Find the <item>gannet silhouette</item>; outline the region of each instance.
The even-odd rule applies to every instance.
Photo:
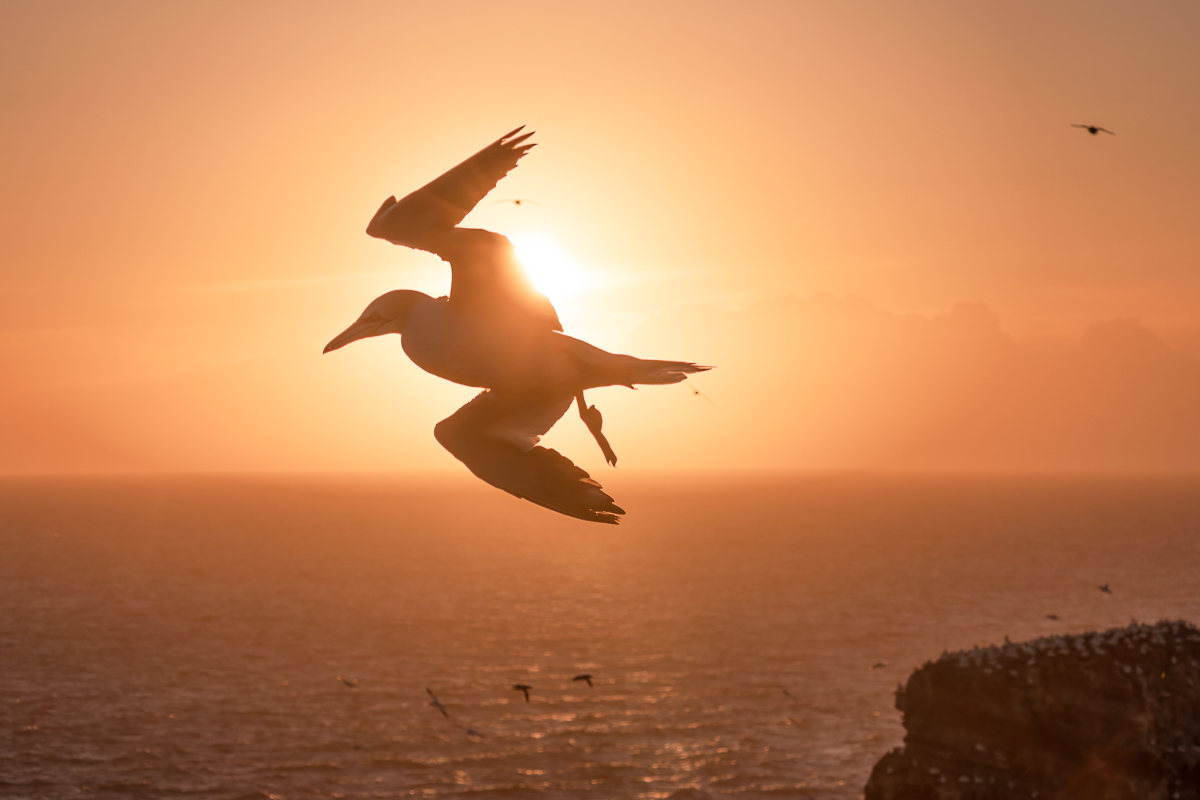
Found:
[[[511,203],[518,207],[524,204],[541,205],[542,204],[530,199],[520,198],[506,198],[494,201],[493,204]]]
[[[335,678],[348,687],[353,688],[357,688],[358,681],[357,679],[351,680],[346,679],[339,675]]]
[[[512,687],[513,690],[518,690],[524,693],[525,702],[529,703],[530,699],[529,691],[534,687],[524,684],[514,684]]]
[[[432,691],[427,686],[426,691],[432,699],[429,705],[437,707],[445,717],[450,718],[447,710]]]
[[[1059,619],[1058,615],[1054,614],[1046,614],[1045,617],[1050,620],[1054,621],[1058,621]]]
[[[592,678],[591,674],[580,674],[571,679],[574,681],[586,681],[589,687],[593,687]]]
[[[1072,123],[1071,126],[1085,129],[1093,136],[1100,132],[1104,132],[1112,135],[1116,135],[1115,132],[1106,129],[1102,127],[1088,124],[1076,124]]]
[[[1103,593],[1112,595],[1112,592],[1108,583],[1103,584],[1098,587]]]
[[[430,688],[426,687],[426,691],[429,695],[431,699],[430,706],[434,706],[439,709],[443,716],[449,720],[452,724],[466,732],[469,737],[486,738],[485,734],[452,719],[444,705],[439,700]]]
[[[599,387],[673,384],[711,368],[684,361],[649,360],[611,353],[566,335],[550,300],[534,289],[516,261],[512,243],[499,233],[457,226],[533,146],[522,126],[508,133],[447,172],[399,200],[389,196],[369,223],[367,234],[397,244],[433,253],[450,264],[452,277],[450,296],[435,298],[409,289],[389,292],[372,301],[354,323],[325,346],[326,354],[362,338],[399,333],[403,350],[418,367],[440,378],[485,390],[433,429],[436,440],[480,479],[511,494],[560,513],[588,521],[616,524],[624,512],[589,474],[556,451],[536,445],[574,402],[610,465],[618,459],[602,431],[603,419],[598,409],[585,403],[584,390]]]

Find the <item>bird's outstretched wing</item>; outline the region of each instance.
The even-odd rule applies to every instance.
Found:
[[[573,395],[519,394],[486,390],[435,427],[435,438],[480,479],[515,496],[569,516],[588,521],[616,524],[624,512],[585,471],[554,450],[536,446],[539,439],[565,412],[573,401]]]
[[[1070,126],[1085,129],[1091,134],[1094,135],[1101,131],[1112,135],[1116,135],[1115,132],[1102,127],[1088,124],[1081,124],[1071,123]]]
[[[394,196],[386,199],[367,227],[367,234],[394,243],[429,251],[429,234],[455,228],[535,144],[524,143],[533,132],[518,135],[524,125],[510,132],[424,186],[397,201]]]

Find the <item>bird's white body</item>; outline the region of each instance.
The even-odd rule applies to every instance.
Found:
[[[605,386],[678,383],[694,366],[685,362],[647,360],[625,355],[611,353],[570,336],[503,315],[481,315],[456,309],[448,298],[431,298],[420,294],[402,327],[402,348],[413,363],[430,374],[462,385],[521,394],[572,396],[587,389]]]
[[[510,386],[573,393],[587,387],[578,368],[573,368],[569,344],[576,341],[560,334],[458,311],[452,307],[447,298],[430,298],[415,305],[402,333],[402,348],[415,365],[436,376],[466,386],[497,389]]]

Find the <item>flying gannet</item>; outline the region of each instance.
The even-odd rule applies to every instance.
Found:
[[[430,695],[431,701],[428,705],[438,708],[445,717],[450,718],[447,710],[432,691],[432,690],[426,687],[426,692]]]
[[[1107,133],[1112,135],[1116,135],[1114,132],[1099,126],[1088,124],[1076,124],[1072,123],[1070,126],[1084,129],[1094,136],[1101,132]]]
[[[573,403],[611,465],[618,459],[602,432],[602,415],[584,400],[583,391],[602,386],[679,383],[691,374],[711,369],[691,362],[651,360],[610,353],[566,335],[550,300],[535,290],[517,263],[512,244],[504,235],[458,225],[533,146],[519,127],[403,199],[388,197],[369,223],[366,233],[389,242],[437,254],[452,267],[450,296],[436,298],[411,290],[390,291],[371,302],[356,321],[324,347],[325,354],[360,339],[391,333],[401,334],[402,349],[418,367],[445,380],[485,390],[434,428],[435,439],[479,478],[509,493],[555,511],[584,520],[614,524],[624,512],[588,473],[554,450],[536,445]]]

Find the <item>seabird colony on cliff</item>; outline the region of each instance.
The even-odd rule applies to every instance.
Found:
[[[603,433],[600,411],[585,403],[583,391],[598,387],[680,383],[687,375],[710,369],[691,362],[650,360],[610,353],[565,335],[552,303],[532,287],[516,260],[512,244],[504,235],[458,225],[534,145],[518,127],[418,190],[398,200],[389,196],[368,224],[368,235],[435,254],[451,265],[452,281],[449,297],[434,298],[409,289],[388,292],[370,303],[358,319],[324,348],[326,353],[367,337],[397,332],[407,356],[425,372],[484,391],[434,428],[435,439],[479,478],[509,493],[555,511],[584,520],[613,524],[625,513],[589,474],[555,451],[536,444],[573,403],[611,465],[617,458]]]
[[[1135,650],[1143,654],[1151,647],[1165,646],[1169,639],[1200,644],[1200,631],[1188,623],[1163,621],[1155,625],[1133,623],[1127,628],[1114,628],[1103,632],[1093,631],[1081,634],[1048,636],[1022,643],[1008,642],[1002,646],[977,647],[952,653],[944,651],[936,663],[951,663],[959,668],[982,668],[985,673],[1002,670],[1011,670],[1010,674],[1015,677],[1017,673],[1014,668],[1035,666],[1039,656],[1050,659],[1071,657],[1080,658],[1112,656],[1119,661],[1128,660],[1122,666],[1123,672],[1141,674],[1141,667],[1131,663]]]

